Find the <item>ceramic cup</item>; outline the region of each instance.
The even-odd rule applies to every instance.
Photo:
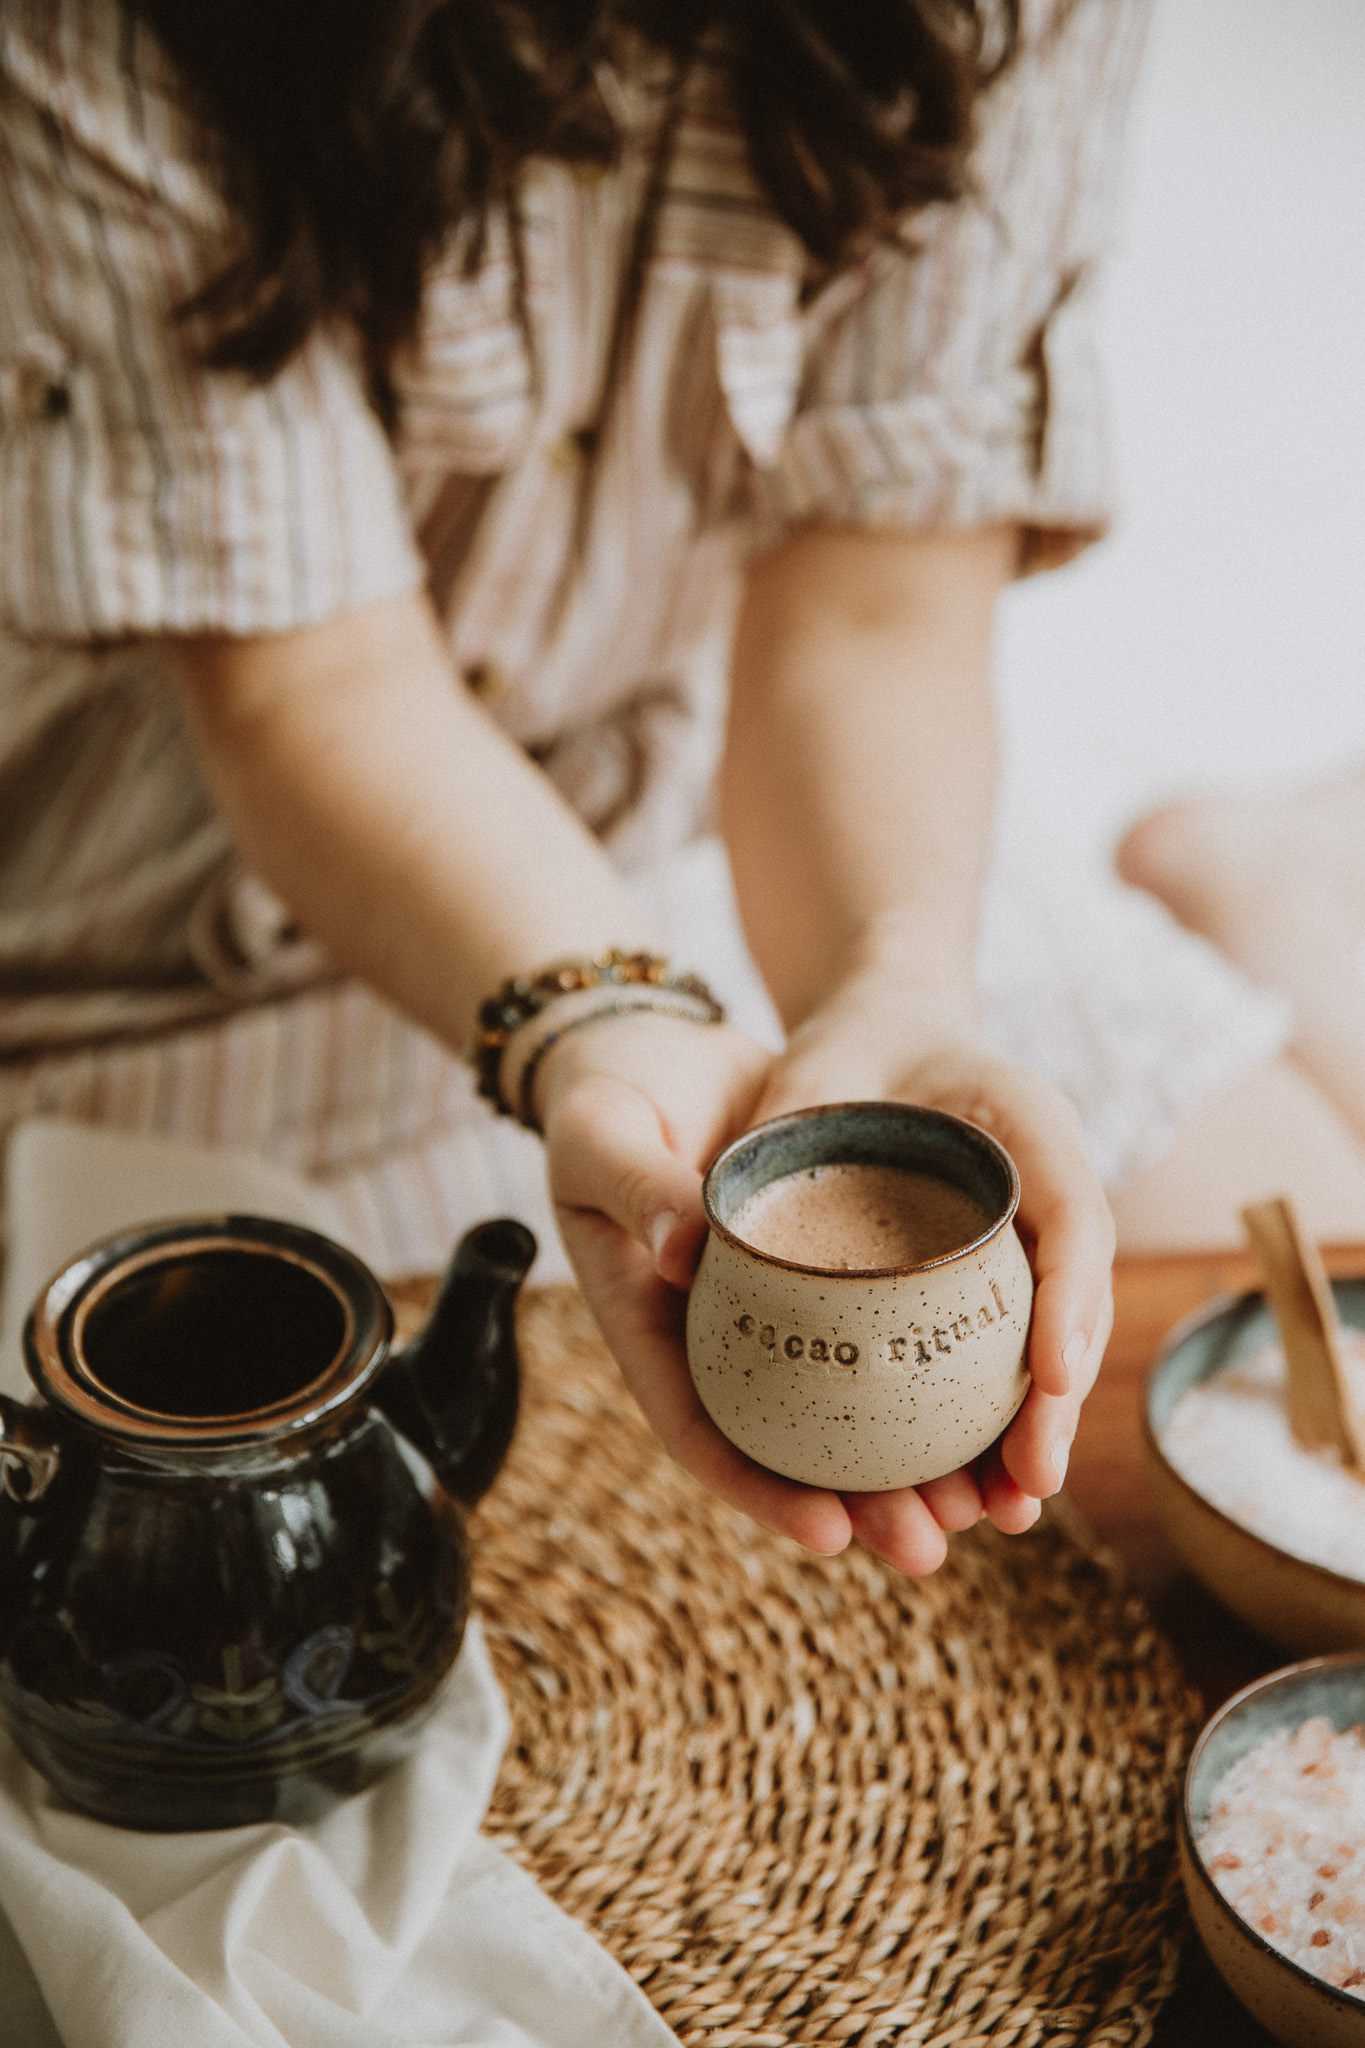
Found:
[[[686,1342],[691,1374],[705,1409],[727,1437],[756,1461],[788,1478],[840,1490],[875,1491],[922,1483],[966,1464],[994,1442],[1019,1408],[1029,1387],[1025,1356],[1032,1297],[1032,1275],[1012,1222],[1019,1199],[1018,1173],[1005,1150],[981,1129],[943,1112],[886,1102],[864,1102],[805,1110],[756,1127],[720,1154],[705,1177],[703,1198],[710,1230],[689,1299]],[[972,1197],[985,1210],[986,1224],[970,1244],[920,1264],[864,1270],[827,1270],[755,1250],[730,1227],[747,1198],[779,1176],[835,1162],[899,1167],[936,1178]]]

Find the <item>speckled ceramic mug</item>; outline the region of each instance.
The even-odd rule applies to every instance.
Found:
[[[710,1230],[689,1299],[686,1342],[692,1376],[705,1409],[727,1437],[756,1461],[788,1478],[840,1490],[875,1491],[922,1483],[970,1462],[991,1444],[1018,1410],[1029,1387],[1025,1356],[1032,1298],[1032,1273],[1012,1223],[1020,1195],[1018,1174],[1006,1151],[981,1129],[944,1112],[887,1102],[862,1102],[809,1109],[759,1125],[720,1154],[706,1176],[703,1193]],[[795,1263],[744,1243],[731,1224],[754,1192],[781,1176],[833,1163],[890,1166],[932,1176],[970,1196],[986,1213],[982,1232],[964,1247],[916,1265],[840,1271]]]

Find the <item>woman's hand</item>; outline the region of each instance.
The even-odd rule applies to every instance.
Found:
[[[763,1046],[725,1025],[703,1025],[645,1012],[603,1020],[564,1037],[539,1066],[535,1100],[545,1134],[549,1177],[562,1233],[584,1294],[632,1392],[666,1450],[710,1490],[766,1526],[824,1554],[842,1550],[854,1532],[851,1518],[838,1495],[783,1479],[753,1462],[726,1439],[705,1413],[691,1379],[683,1344],[686,1296],[707,1229],[700,1196],[703,1172],[713,1157],[752,1122],[773,1058]]]
[[[755,1110],[756,1120],[833,1100],[895,1099],[953,1112],[990,1132],[1013,1157],[1021,1178],[1021,1201],[1015,1224],[1034,1271],[1035,1291],[1028,1357],[1033,1388],[999,1443],[970,1469],[904,1492],[844,1497],[856,1530],[870,1547],[908,1571],[932,1569],[944,1554],[941,1531],[968,1527],[983,1511],[1005,1533],[1019,1533],[1036,1521],[1039,1501],[1061,1489],[1083,1401],[1094,1384],[1112,1328],[1114,1227],[1104,1194],[1086,1156],[1075,1107],[1049,1082],[992,1054],[954,1004],[906,992],[889,993],[883,981],[857,975],[793,1033],[785,1053],[773,1063]]]
[[[888,1562],[911,1574],[934,1570],[946,1554],[944,1532],[968,1527],[985,1512],[1003,1531],[1020,1531],[1037,1519],[1037,1500],[1059,1488],[1080,1405],[1094,1378],[1109,1330],[1112,1223],[1082,1148],[1074,1109],[1045,1082],[993,1057],[953,1013],[928,1002],[896,1001],[854,981],[801,1027],[780,1059],[738,1032],[650,1015],[610,1019],[565,1037],[543,1064],[537,1086],[552,1187],[564,1236],[582,1287],[628,1384],[666,1449],[711,1490],[760,1522],[818,1552],[836,1553],[855,1533]],[[953,1110],[992,1131],[1017,1160],[1025,1190],[1018,1221],[1037,1284],[1029,1361],[1035,1386],[999,1446],[975,1466],[915,1489],[844,1496],[782,1479],[747,1459],[714,1427],[694,1391],[683,1348],[685,1297],[706,1230],[700,1197],[702,1172],[722,1146],[761,1118],[821,1102],[890,1097]]]

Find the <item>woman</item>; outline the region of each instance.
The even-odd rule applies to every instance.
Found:
[[[556,1209],[582,1286],[634,1392],[666,1446],[714,1491],[817,1551],[857,1535],[904,1571],[933,1569],[949,1531],[986,1514],[1016,1531],[1055,1488],[1108,1332],[1112,1226],[1069,1103],[986,1045],[974,1019],[973,944],[992,805],[991,612],[1009,577],[1066,558],[1103,525],[1104,491],[1085,323],[1142,7],[1127,0],[1041,0],[1023,19],[966,1],[701,0],[682,5],[278,1],[30,0],[0,24],[5,141],[0,812],[6,1115],[58,1107],[143,1126],[265,1141],[281,1129],[307,1165],[380,1151],[451,1095],[450,1061],[328,976],[359,976],[449,1049],[467,1047],[488,998],[570,957],[584,986],[539,1008],[514,988],[507,1030],[478,1047],[487,1091],[543,1130]],[[699,1170],[753,1119],[814,1101],[893,1095],[956,1109],[997,1132],[1022,1167],[1021,1225],[1037,1274],[1030,1397],[995,1458],[914,1492],[844,1499],[765,1474],[721,1440],[697,1406],[679,1346],[680,1309],[700,1240]],[[595,957],[660,949],[621,872],[683,845],[718,817],[748,941],[791,1035],[777,1056],[655,965],[652,980],[603,983]],[[371,1032],[391,1079],[356,1098],[346,1031]]]

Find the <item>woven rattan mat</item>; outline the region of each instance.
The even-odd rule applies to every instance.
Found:
[[[811,1557],[714,1502],[658,1450],[570,1290],[545,1290],[523,1302],[524,1409],[510,1462],[476,1517],[476,1597],[515,1725],[487,1827],[623,1963],[684,2042],[718,2048],[889,2043],[1140,2048],[1175,1977],[1181,1922],[1173,1847],[1174,1792],[1197,1719],[1172,1655],[1115,1572],[1056,1517],[1014,1541],[984,1529],[953,1540],[950,1561],[928,1580],[906,1581],[857,1548],[834,1560]]]

